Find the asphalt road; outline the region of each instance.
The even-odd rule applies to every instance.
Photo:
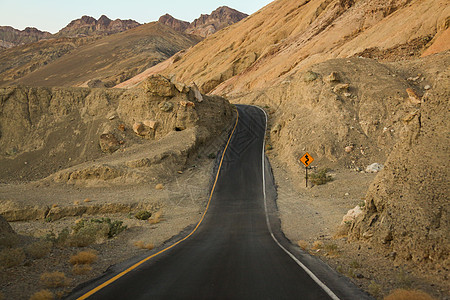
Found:
[[[188,238],[172,248],[156,256],[92,294],[88,299],[315,299],[333,299],[333,292],[326,292],[305,270],[276,243],[267,224],[263,170],[263,147],[266,117],[263,111],[253,106],[238,106],[239,121],[225,154],[219,175],[207,214],[198,229]],[[73,298],[79,297],[99,284],[99,280],[88,285],[71,296]]]

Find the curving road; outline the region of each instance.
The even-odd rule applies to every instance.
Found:
[[[265,113],[257,107],[238,105],[239,118],[238,122],[225,153],[209,208],[200,226],[190,237],[169,249],[121,275],[117,279],[106,281],[116,274],[108,274],[73,293],[68,299],[249,299],[362,299],[368,297],[356,288],[316,261],[299,262],[302,255],[311,260],[286,241],[280,232],[272,227],[277,227],[275,214],[270,214],[273,209],[270,204],[266,207],[266,191],[269,195],[274,187],[263,188],[267,180],[267,186],[272,184],[263,153],[266,118]],[[315,266],[321,279],[305,270],[305,265]],[[268,220],[274,219],[275,224],[269,229]],[[330,283],[333,287],[334,293],[327,287]],[[286,254],[290,247],[293,254]],[[322,280],[329,282],[326,287]],[[265,214],[268,209],[270,217]]]

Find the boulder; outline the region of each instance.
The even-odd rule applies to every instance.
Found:
[[[198,87],[194,81],[192,84],[192,86],[190,90],[193,92],[194,98],[198,101],[196,102],[201,102],[203,101],[203,97]]]
[[[409,97],[409,101],[413,104],[419,104],[421,103],[421,99],[413,89],[409,88],[407,88],[406,91]]]
[[[120,148],[120,143],[112,133],[105,133],[100,136],[100,142],[99,142],[101,150],[106,153],[112,153],[116,151]]]
[[[145,126],[153,130],[156,129],[156,128],[158,124],[158,122],[153,120],[145,120],[143,123]]]
[[[138,135],[142,135],[142,134],[145,130],[144,124],[141,122],[135,122],[133,126],[133,131]]]
[[[330,83],[337,82],[341,81],[339,80],[339,76],[337,72],[333,72],[328,76],[326,77],[326,81]]]
[[[348,210],[347,214],[343,217],[342,222],[342,223],[351,222],[352,222],[358,218],[363,212],[361,209],[361,208],[358,204],[355,208]]]
[[[174,85],[170,81],[170,80],[165,77],[161,75],[152,75],[143,83],[142,87],[146,93],[152,96],[171,97],[175,96],[176,94],[176,89]]]
[[[365,171],[368,173],[376,173],[383,169],[383,164],[375,163],[372,164],[368,166],[367,167]]]

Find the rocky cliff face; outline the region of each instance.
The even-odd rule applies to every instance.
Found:
[[[61,29],[55,36],[63,36],[70,37],[74,36],[93,35],[107,35],[120,32],[142,25],[134,20],[123,20],[119,19],[113,20],[109,19],[107,16],[103,15],[97,20],[93,17],[87,16],[83,16],[82,18],[74,20],[68,24],[65,28]]]
[[[32,43],[38,41],[42,39],[47,39],[52,37],[52,33],[41,31],[35,28],[28,27],[23,30],[19,30],[9,26],[0,26],[0,47],[5,48],[10,48],[18,45]]]
[[[158,22],[173,28],[175,30],[181,32],[185,32],[188,27],[189,27],[190,23],[188,22],[177,19],[168,14],[165,14],[159,18]]]
[[[195,20],[191,23],[183,21],[176,19],[168,14],[162,16],[159,20],[159,22],[169,26],[178,31],[196,35],[203,37],[206,37],[228,26],[238,22],[247,17],[248,15],[228,7],[224,6],[218,8],[209,15],[207,14],[202,14],[199,18]]]

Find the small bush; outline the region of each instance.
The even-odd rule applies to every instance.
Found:
[[[326,168],[324,169],[320,169],[315,173],[309,174],[308,176],[308,180],[312,183],[316,185],[322,185],[333,180],[333,178],[326,173],[330,170]]]
[[[331,243],[329,243],[324,246],[324,250],[326,251],[328,255],[335,256],[336,256],[340,253],[339,252],[337,244]]]
[[[66,287],[69,283],[69,279],[67,278],[66,277],[64,273],[56,271],[57,272],[47,273],[43,273],[40,278],[41,282],[41,283],[44,287],[51,288]]]
[[[153,217],[148,220],[150,224],[156,224],[161,222],[162,211],[161,210],[153,214]]]
[[[398,273],[397,273],[395,277],[399,287],[406,289],[408,289],[412,288],[413,284],[413,281],[409,274],[403,271],[402,271]]]
[[[135,218],[139,220],[148,220],[151,216],[152,214],[148,211],[141,211],[135,214]]]
[[[350,267],[356,269],[361,267],[361,264],[356,260],[352,260],[349,265]]]
[[[154,245],[150,243],[145,243],[142,241],[136,241],[134,244],[137,248],[142,249],[152,250],[154,247]]]
[[[42,258],[49,254],[49,251],[50,253],[52,247],[52,243],[49,241],[42,240],[33,243],[29,245],[25,248],[25,251],[27,255],[34,259],[37,259]]]
[[[20,265],[24,262],[25,258],[25,254],[22,248],[15,248],[13,249],[5,249],[0,252],[0,265],[1,267],[8,268]]]
[[[97,255],[94,251],[90,250],[86,251],[82,251],[73,256],[69,259],[69,262],[73,265],[87,264],[91,264],[97,260]]]
[[[309,243],[308,242],[303,240],[299,240],[297,243],[300,248],[304,250],[305,250],[309,247]]]
[[[87,274],[91,272],[92,271],[92,267],[88,264],[75,264],[74,266],[73,264],[72,270],[73,274],[80,275]]]
[[[54,298],[54,296],[52,292],[48,290],[42,290],[38,292],[37,292],[30,297],[30,300],[53,300]]]
[[[384,297],[384,300],[433,300],[435,299],[428,294],[424,292],[417,290],[411,290],[397,289],[390,293],[388,296]]]
[[[324,244],[323,246],[323,242],[319,241],[314,241],[312,245],[312,249],[314,250],[318,250],[323,248]]]

